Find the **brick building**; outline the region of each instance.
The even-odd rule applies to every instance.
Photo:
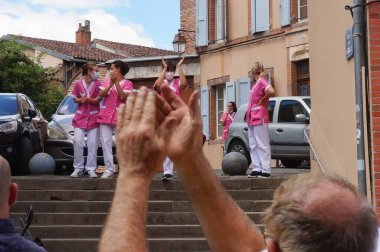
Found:
[[[247,103],[250,89],[250,82],[248,73],[253,63],[259,61],[263,63],[270,81],[275,87],[277,96],[296,95],[310,95],[308,21],[307,0],[245,0],[241,1],[221,0],[196,0],[196,7],[197,51],[200,56],[201,72],[200,82],[201,86],[201,93],[202,115],[204,127],[204,132],[208,139],[205,149],[210,156],[215,158],[211,161],[214,167],[220,167],[220,160],[222,160],[222,127],[220,121],[220,117],[229,101],[235,101],[238,106]]]

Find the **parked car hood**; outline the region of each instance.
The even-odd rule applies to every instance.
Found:
[[[72,132],[74,131],[74,127],[72,125],[72,121],[74,117],[74,114],[66,115],[62,115],[54,114],[52,119],[67,133]]]
[[[0,121],[11,121],[19,119],[20,116],[17,114],[15,115],[8,115],[0,116]]]

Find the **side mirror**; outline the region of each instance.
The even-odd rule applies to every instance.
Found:
[[[30,108],[28,111],[28,116],[31,118],[33,118],[37,116],[37,111],[33,109]]]
[[[309,121],[309,117],[308,119],[304,114],[297,114],[295,120],[297,122],[307,122]]]

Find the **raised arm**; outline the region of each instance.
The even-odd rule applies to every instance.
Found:
[[[212,251],[262,251],[265,247],[263,237],[259,230],[231,198],[223,188],[202,150],[202,124],[197,92],[193,93],[189,101],[189,107],[186,106],[181,99],[174,94],[167,85],[163,85],[162,90],[164,97],[174,110],[169,114],[176,117],[180,123],[172,134],[170,139],[168,152],[170,157],[174,162],[179,176],[192,204],[193,208],[197,215],[210,247]]]
[[[121,105],[118,112],[117,135],[117,155],[120,168],[113,201],[111,207],[101,238],[98,251],[102,252],[125,251],[148,251],[146,236],[146,219],[148,195],[148,188],[155,173],[160,169],[165,156],[167,155],[165,145],[168,135],[161,129],[171,129],[175,124],[175,119],[167,120],[162,124],[156,122],[158,114],[163,118],[172,110],[167,105],[166,110],[160,110],[157,114],[155,95],[153,92],[149,92],[144,87],[139,94],[132,92],[127,100],[127,106]]]
[[[167,69],[167,65],[163,57],[162,58],[162,63],[163,69],[161,73],[156,81],[154,85],[154,87],[156,91],[160,91],[160,87],[163,83],[165,76],[166,71]]]
[[[187,82],[186,77],[183,71],[182,66],[184,59],[184,58],[183,56],[177,65],[179,74],[180,82],[180,89],[185,89],[187,86]]]

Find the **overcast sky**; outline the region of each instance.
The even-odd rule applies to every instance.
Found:
[[[77,31],[79,22],[83,24],[85,20],[90,20],[92,39],[96,38],[119,42],[135,44],[173,50],[171,43],[180,25],[180,0],[62,0],[0,0],[0,37],[7,34],[12,34],[71,42],[75,42],[75,32]]]

